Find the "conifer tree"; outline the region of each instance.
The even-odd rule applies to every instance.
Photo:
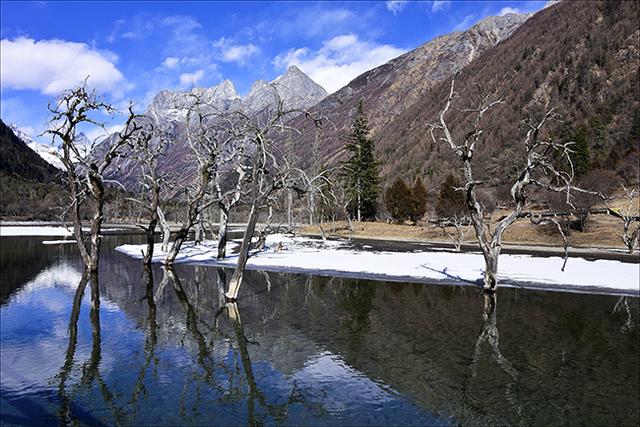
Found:
[[[583,176],[590,168],[590,153],[589,146],[587,142],[587,133],[584,126],[580,126],[573,136],[572,139],[574,143],[572,147],[573,152],[570,156],[573,163],[576,176]]]
[[[414,213],[414,203],[411,190],[401,178],[396,178],[396,179],[391,186],[387,188],[385,195],[385,206],[395,222],[401,222],[412,217]]]
[[[411,218],[413,221],[417,221],[421,219],[425,213],[427,208],[427,190],[421,178],[417,176],[411,189],[412,202],[412,213]]]
[[[352,131],[346,143],[345,148],[351,155],[342,165],[342,172],[344,180],[345,188],[351,200],[349,209],[358,221],[375,218],[380,187],[379,167],[380,163],[375,157],[375,143],[369,135],[370,131],[367,118],[364,112],[361,100],[352,126]]]

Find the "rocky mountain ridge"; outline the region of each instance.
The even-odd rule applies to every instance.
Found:
[[[310,78],[295,66],[290,66],[287,71],[270,82],[259,80],[254,82],[249,93],[244,97],[239,96],[232,82],[226,79],[217,85],[210,88],[194,88],[192,93],[200,97],[207,103],[213,106],[222,113],[241,109],[248,114],[252,114],[276,103],[278,96],[287,109],[305,109],[314,105],[327,96],[326,90]],[[158,93],[148,108],[146,114],[157,121],[165,119],[174,120],[180,120],[184,118],[187,108],[191,101],[189,92],[164,90]]]

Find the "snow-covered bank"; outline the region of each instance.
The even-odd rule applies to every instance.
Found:
[[[409,252],[365,251],[352,249],[347,241],[329,241],[325,244],[315,239],[270,234],[267,239],[267,248],[263,251],[255,254],[248,260],[247,269],[292,272],[394,281],[465,284],[479,286],[483,270],[483,259],[481,253],[463,253],[420,251]],[[640,264],[606,260],[589,261],[582,258],[570,258],[564,272],[560,270],[564,260],[559,257],[537,257],[526,255],[504,255],[500,256],[499,275],[502,286],[571,291],[575,292],[640,294]],[[176,263],[192,263],[233,267],[237,260],[233,255],[221,261],[215,259],[216,241],[207,241],[200,245],[189,243],[184,246],[177,259]],[[134,258],[141,258],[145,245],[122,245],[115,249]],[[161,250],[160,245],[156,245],[153,262],[161,262],[165,255]],[[231,253],[238,243],[230,242],[226,253]]]
[[[73,234],[73,229],[60,226],[8,226],[2,225],[0,228],[0,237],[15,236],[69,236]]]
[[[4,223],[0,225],[0,237],[21,236],[73,236],[73,226],[69,225],[68,227],[55,225],[46,225],[42,224],[25,222],[23,226],[17,223],[11,225]],[[103,227],[101,233],[105,234],[128,231],[130,229],[124,228],[119,228]],[[89,232],[90,228],[84,226],[82,231]]]

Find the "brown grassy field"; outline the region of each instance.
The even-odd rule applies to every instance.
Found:
[[[354,232],[349,231],[346,221],[323,223],[323,228],[327,236],[354,237],[390,240],[443,242],[451,242],[450,238],[438,227],[428,223],[420,225],[409,225],[391,224],[380,222],[353,222]],[[604,214],[592,215],[585,232],[573,230],[567,236],[569,246],[587,248],[607,248],[626,249],[621,239],[622,229],[622,221],[615,217]],[[520,219],[508,229],[503,238],[505,244],[552,246],[563,247],[563,241],[554,224],[540,225],[532,224],[529,219]],[[472,226],[464,227],[465,232],[464,243],[475,243],[475,236]],[[317,226],[305,226],[301,233],[318,235],[319,231]],[[492,214],[492,230],[500,217],[508,212],[498,210]],[[609,205],[613,208],[627,207],[623,200],[617,200]],[[455,235],[455,229],[451,226],[448,231]],[[640,198],[636,203],[636,209],[640,203]]]

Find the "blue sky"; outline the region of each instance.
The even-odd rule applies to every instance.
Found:
[[[436,36],[469,27],[484,17],[513,11],[532,12],[543,8],[545,1],[466,2],[444,1],[407,2],[172,2],[25,2],[1,1],[1,118],[13,122],[31,134],[41,132],[47,120],[47,105],[62,89],[75,85],[86,76],[113,103],[122,107],[131,99],[142,111],[161,89],[187,89],[193,86],[213,86],[225,78],[232,81],[240,95],[246,94],[256,79],[272,80],[290,65],[296,65],[331,92],[337,90],[356,76],[428,41]]]

